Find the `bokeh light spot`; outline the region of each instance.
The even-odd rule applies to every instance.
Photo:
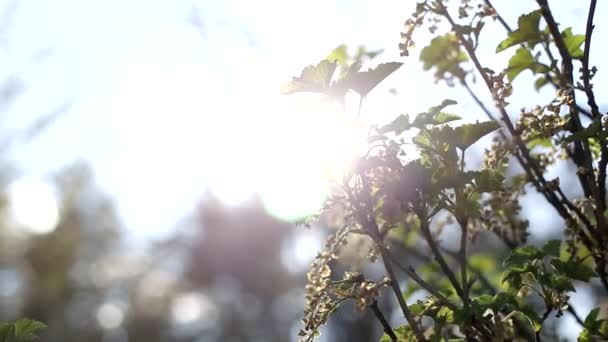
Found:
[[[52,232],[57,226],[59,219],[59,207],[54,188],[46,182],[38,179],[24,179],[16,180],[9,184],[7,191],[9,206],[9,213],[12,223],[17,227],[31,233],[40,234],[46,234]]]

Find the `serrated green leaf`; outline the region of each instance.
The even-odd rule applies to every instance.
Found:
[[[336,69],[337,64],[335,62],[331,62],[327,60],[321,60],[316,66],[310,65],[303,69],[299,77],[294,77],[291,82],[284,86],[281,92],[284,94],[290,94],[300,92],[312,92],[327,93],[329,89],[331,80]]]
[[[544,253],[534,246],[528,245],[529,246],[518,247],[514,249],[504,262],[505,266],[522,266],[531,261],[535,259],[539,259],[544,257]]]
[[[517,315],[525,319],[530,325],[534,331],[539,332],[542,327],[542,322],[537,313],[531,309],[527,308],[523,308],[520,310],[515,310],[509,313],[502,321],[507,321],[516,315]]]
[[[343,44],[338,46],[327,56],[326,60],[332,62],[334,62],[340,65],[344,65],[348,63],[349,57],[347,45]]]
[[[590,267],[582,263],[571,260],[566,261],[562,261],[558,259],[553,259],[555,260],[551,260],[551,264],[555,267],[558,272],[564,275],[569,278],[582,281],[587,282],[593,277],[596,277],[597,275]]]
[[[553,146],[553,142],[551,138],[550,137],[546,137],[539,135],[530,137],[530,139],[526,143],[527,148],[531,150],[532,149],[536,147],[546,147],[548,148]]]
[[[418,302],[413,304],[409,305],[410,312],[414,315],[418,316],[423,314],[424,313],[426,309],[426,305],[423,303],[419,301]]]
[[[576,59],[581,59],[584,53],[581,47],[585,40],[585,35],[580,34],[574,35],[571,28],[566,28],[562,33],[562,37],[568,51],[571,56]]]
[[[437,124],[442,124],[453,121],[462,119],[461,118],[461,117],[457,115],[450,113],[442,112],[440,112],[435,115],[434,119],[434,123]]]
[[[608,137],[608,131],[602,129],[601,118],[597,117],[589,126],[565,138],[561,141],[563,145],[579,140],[583,140],[597,137],[604,138]]]
[[[411,328],[407,325],[403,325],[393,329],[393,331],[397,337],[397,341],[400,342],[406,342],[415,341],[416,339],[414,334]],[[386,334],[385,334],[381,337],[380,342],[392,342],[392,341],[391,337]]]
[[[591,330],[596,330],[599,325],[599,323],[597,319],[600,309],[598,308],[594,308],[586,317],[584,321],[584,325],[585,327],[590,329]]]
[[[547,77],[543,76],[542,76],[535,80],[534,85],[535,90],[537,91],[539,90],[546,85],[549,84],[549,80]]]
[[[33,341],[36,337],[36,333],[48,327],[45,324],[31,319],[25,318],[17,320],[14,324],[15,328],[15,332],[16,338],[20,341]]]
[[[507,77],[509,81],[513,81],[522,71],[529,69],[535,74],[540,73],[544,73],[549,71],[549,67],[541,63],[537,62],[535,57],[532,54],[529,49],[524,47],[520,47],[512,57],[509,61],[507,71]]]
[[[407,114],[401,114],[390,123],[386,125],[381,127],[378,131],[383,134],[393,132],[398,135],[402,133],[410,128],[409,115]]]
[[[522,272],[519,270],[515,269],[511,269],[511,270],[506,271],[503,275],[501,279],[501,283],[506,283],[508,284],[510,288],[517,289],[521,288],[523,279],[522,278]]]
[[[395,71],[401,67],[404,64],[400,62],[391,62],[378,65],[377,67],[363,72],[357,72],[351,75],[346,76],[343,80],[340,81],[340,86],[346,88],[353,90],[362,96],[366,95],[381,82]]]
[[[26,342],[35,340],[37,338],[36,334],[41,330],[46,328],[47,326],[40,322],[26,318],[22,318],[10,324],[4,324],[0,326],[0,342]]]
[[[423,70],[436,69],[434,75],[436,80],[447,79],[454,77],[458,79],[463,79],[467,72],[459,65],[463,62],[468,61],[468,56],[461,48],[458,38],[455,34],[450,32],[432,39],[428,46],[424,47],[420,53],[420,59],[423,63]]]
[[[446,107],[448,106],[457,104],[457,101],[449,99],[444,99],[440,105],[434,106],[429,108],[428,112],[431,116],[435,116],[436,115],[442,110]]]
[[[439,134],[436,134],[436,138],[441,140],[464,151],[478,140],[484,136],[500,128],[499,124],[493,121],[488,121],[472,124],[465,124],[454,128],[450,127],[442,127]]]
[[[428,125],[438,125],[446,123],[452,121],[461,119],[460,117],[454,114],[443,112],[442,111],[445,107],[456,104],[458,103],[454,100],[446,99],[439,105],[431,107],[429,109],[427,112],[419,113],[415,118],[411,125],[418,128],[424,128]]]
[[[539,29],[541,14],[541,10],[537,10],[530,13],[520,16],[518,20],[518,28],[510,33],[506,39],[500,42],[495,52],[500,52],[512,46],[526,42],[532,47],[540,41],[541,37],[541,33]]]
[[[13,324],[2,324],[0,327],[0,342],[11,342],[15,341],[16,337],[15,336],[15,328]]]
[[[560,275],[555,274],[551,274],[548,278],[548,284],[544,284],[550,286],[550,287],[559,291],[568,292],[568,291],[575,292],[575,289],[573,285],[571,280],[568,277]]]
[[[543,252],[544,253],[548,256],[559,258],[561,249],[561,241],[559,240],[549,240],[541,248]]]
[[[494,296],[493,301],[493,309],[497,311],[502,311],[508,308],[510,310],[520,307],[514,294],[509,293],[505,292],[500,292]]]
[[[504,176],[501,172],[489,170],[484,170],[473,173],[475,174],[475,183],[477,187],[477,191],[482,192],[488,192],[499,191],[503,189]]]

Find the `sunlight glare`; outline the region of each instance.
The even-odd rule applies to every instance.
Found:
[[[10,218],[14,225],[30,233],[39,234],[46,234],[52,232],[56,227],[59,221],[59,204],[53,187],[47,182],[37,179],[30,179],[22,178],[10,183],[7,190]]]
[[[264,164],[265,171],[261,178],[259,194],[267,211],[275,217],[289,221],[303,218],[319,210],[330,190],[330,181],[339,177],[360,152],[365,144],[365,136],[355,117],[346,115],[338,104],[331,103],[317,97],[300,97],[283,103],[285,107],[275,111],[270,119],[275,123],[272,134],[268,135]]]

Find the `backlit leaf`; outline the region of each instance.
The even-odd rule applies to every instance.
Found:
[[[366,95],[381,82],[404,64],[400,62],[391,62],[389,63],[384,63],[379,65],[375,68],[362,72],[357,72],[348,76],[340,82],[343,87],[354,90],[362,96]]]
[[[493,121],[488,121],[474,124],[465,124],[454,128],[450,127],[442,127],[439,134],[435,137],[449,144],[457,147],[464,151],[466,149],[484,136],[500,128],[499,124]]]
[[[581,50],[581,46],[585,41],[585,35],[580,34],[574,35],[571,28],[566,28],[562,33],[562,37],[568,51],[571,56],[576,59],[581,59],[584,53],[582,49]]]
[[[294,77],[287,85],[282,88],[281,92],[284,94],[290,94],[298,92],[313,92],[326,93],[329,89],[331,80],[337,65],[335,62],[331,62],[327,60],[323,60],[315,66],[311,65],[303,69],[299,77]]]
[[[509,81],[513,81],[523,70],[529,69],[535,74],[540,73],[544,73],[549,71],[549,67],[541,63],[538,63],[528,48],[520,47],[516,52],[510,60],[508,65],[507,72],[507,76]]]
[[[598,275],[588,266],[584,264],[570,260],[566,261],[562,261],[558,259],[555,259],[550,262],[556,269],[559,272],[569,278],[582,281],[587,282],[593,277]]]
[[[541,10],[537,10],[530,13],[520,16],[518,20],[518,28],[510,33],[507,38],[498,45],[496,52],[500,52],[512,46],[526,42],[532,47],[540,41],[541,37],[539,26],[541,15]]]

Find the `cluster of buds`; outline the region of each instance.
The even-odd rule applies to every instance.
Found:
[[[565,128],[567,121],[564,117],[560,116],[560,111],[561,105],[558,103],[543,107],[537,106],[531,110],[521,109],[521,113],[517,123],[516,124],[516,130],[521,137],[523,141],[527,142],[533,139],[540,138],[548,138],[561,131]]]
[[[506,73],[502,72],[497,74],[490,73],[486,74],[489,76],[492,87],[492,95],[495,103],[497,107],[504,108],[509,104],[506,100],[512,95],[513,91],[512,84],[508,82],[505,82],[505,74]]]
[[[427,6],[426,2],[422,2],[417,4],[415,12],[406,20],[405,24],[405,28],[404,32],[401,32],[401,39],[404,41],[399,44],[400,56],[409,56],[409,49],[413,47],[415,44],[413,40],[413,34],[416,28],[422,25],[424,21],[424,18],[428,12]]]
[[[333,235],[328,238],[324,250],[317,255],[310,268],[307,274],[308,283],[305,287],[306,295],[306,300],[305,315],[303,319],[303,329],[299,332],[300,341],[311,341],[318,333],[319,327],[325,324],[330,313],[333,312],[339,303],[333,298],[329,289],[331,282],[331,270],[330,263],[337,258],[338,251],[343,244],[349,231],[346,226],[340,229]]]
[[[565,105],[570,105],[574,103],[573,93],[573,89],[571,88],[562,88],[557,90],[557,101],[562,104]]]
[[[386,287],[390,285],[390,279],[386,277],[381,281],[376,283],[372,281],[366,281],[361,283],[356,287],[355,287],[353,295],[356,300],[356,309],[359,311],[363,311],[370,305],[375,302],[376,299],[380,294],[381,289]]]
[[[478,4],[478,7],[477,16],[484,18],[489,17],[495,20],[498,18],[495,8],[489,5],[485,2],[484,3]]]
[[[495,137],[490,148],[485,150],[484,159],[484,168],[491,170],[497,170],[502,169],[507,166],[508,161],[509,157],[514,151],[514,146],[511,142],[506,140],[499,137]]]
[[[481,216],[480,221],[486,229],[493,232],[502,238],[518,245],[526,242],[528,235],[529,222],[521,217],[520,212],[522,208],[519,201],[520,196],[525,193],[525,181],[512,186],[504,191],[494,192],[483,203],[486,208]]]
[[[474,6],[471,4],[472,0],[461,0],[459,7],[458,6],[459,19],[468,18],[469,16],[469,11],[473,10]],[[481,4],[479,4],[478,7],[481,7]]]

